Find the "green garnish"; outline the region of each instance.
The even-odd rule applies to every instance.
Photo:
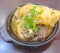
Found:
[[[37,6],[34,6],[34,7],[30,9],[30,13],[29,14],[24,16],[24,24],[23,22],[24,27],[31,29],[36,32],[38,32],[38,29],[35,23],[34,22],[35,15],[39,13],[40,15],[43,11],[44,10],[40,10],[38,13],[38,10],[36,11]]]

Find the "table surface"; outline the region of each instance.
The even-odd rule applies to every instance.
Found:
[[[31,50],[25,49],[27,48],[16,47],[14,47],[16,46],[9,43],[4,42],[0,37],[0,53],[60,53],[60,33],[58,33],[56,37],[53,41],[46,45],[45,46],[34,49],[32,48]],[[3,25],[4,25],[5,19],[6,17],[7,19],[7,17],[10,13],[11,12],[18,6],[23,3],[32,3],[30,2],[37,3],[42,3],[50,7],[60,10],[60,0],[0,0],[0,26]],[[2,19],[1,20],[1,18],[2,18]],[[2,22],[3,22],[3,23],[2,24]]]

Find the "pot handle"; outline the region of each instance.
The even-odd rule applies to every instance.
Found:
[[[5,42],[9,43],[13,43],[12,39],[8,34],[4,26],[0,29],[0,36]]]

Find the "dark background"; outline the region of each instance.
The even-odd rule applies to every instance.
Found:
[[[17,45],[13,45],[9,43],[4,42],[0,37],[0,53],[60,53],[60,33],[58,34],[57,34],[56,38],[51,42],[48,44],[42,47],[41,47],[34,49],[33,48],[28,50],[29,49],[24,48],[24,49],[20,47],[21,48],[17,47],[15,46]],[[4,25],[5,19],[6,18],[7,18],[10,13],[11,12],[18,6],[23,3],[29,2],[29,3],[33,2],[42,3],[50,7],[60,10],[60,0],[0,0],[0,26],[3,25]]]

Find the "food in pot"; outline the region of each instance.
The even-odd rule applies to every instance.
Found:
[[[16,36],[17,37],[21,40],[24,41],[45,41],[46,39],[47,38],[48,38],[53,31],[54,28],[56,23],[59,19],[60,15],[60,11],[56,10],[54,10],[51,8],[44,6],[37,5],[31,4],[30,3],[21,7],[17,7],[16,13],[15,11],[13,18],[12,16],[11,24],[11,28],[13,32]]]

